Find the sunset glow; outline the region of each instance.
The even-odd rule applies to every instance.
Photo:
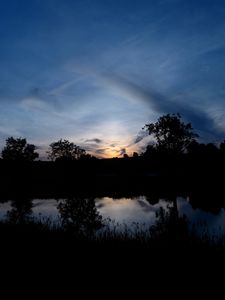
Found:
[[[225,8],[221,1],[192,1],[176,0],[154,1],[95,1],[58,1],[23,1],[16,0],[2,3],[0,12],[1,62],[0,87],[0,147],[8,136],[24,137],[39,147],[40,156],[44,158],[49,144],[61,138],[69,139],[98,157],[117,157],[126,153],[131,156],[133,151],[142,152],[148,142],[145,137],[137,139],[140,130],[148,122],[153,122],[163,113],[180,113],[184,119],[191,122],[203,140],[217,142],[225,136],[224,66]]]

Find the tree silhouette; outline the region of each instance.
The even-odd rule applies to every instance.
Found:
[[[187,149],[189,154],[193,155],[204,156],[212,157],[216,157],[219,152],[219,149],[215,144],[211,143],[205,144],[201,143],[201,144],[196,141],[193,141],[188,145]],[[222,152],[222,148],[221,147],[222,143],[221,142],[220,147],[221,152]]]
[[[143,129],[147,130],[149,134],[155,138],[156,142],[153,147],[159,151],[176,154],[183,153],[187,149],[188,145],[198,137],[198,134],[193,133],[193,129],[191,123],[186,124],[181,120],[181,116],[178,114],[167,114],[162,116],[158,119],[156,123],[150,123],[145,125]]]
[[[133,157],[136,158],[139,156],[137,152],[133,152]]]
[[[52,150],[48,151],[48,157],[52,160],[73,160],[80,159],[81,157],[86,155],[86,151],[73,143],[67,140],[64,140],[60,139],[59,141],[51,143],[50,145],[51,149]]]
[[[23,199],[17,199],[13,201],[12,201],[11,205],[12,209],[11,210],[7,212],[7,217],[9,222],[15,224],[24,224],[30,220],[30,217],[32,213],[32,206],[33,208],[32,200],[27,198]]]
[[[27,142],[25,138],[16,138],[10,137],[6,139],[6,145],[2,151],[2,158],[6,160],[13,160],[28,161],[32,161],[37,158],[38,158],[39,154],[35,151],[36,147],[32,144],[27,144]]]
[[[58,204],[58,209],[60,213],[63,227],[67,230],[72,231],[75,235],[80,236],[88,236],[92,235],[95,231],[103,226],[102,217],[97,210],[95,203],[94,198],[86,198],[79,197],[75,198],[71,198],[64,200],[60,201],[59,206]]]

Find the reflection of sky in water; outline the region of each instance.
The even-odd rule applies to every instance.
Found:
[[[222,208],[219,213],[220,214],[213,214],[209,212],[206,212],[200,209],[193,209],[186,199],[179,197],[177,200],[179,214],[181,217],[184,213],[187,216],[188,220],[192,222],[194,224],[196,224],[204,229],[205,224],[209,225],[208,226],[208,228],[211,232],[215,231],[218,231],[218,229],[221,229],[224,234],[225,232],[225,210]]]
[[[115,199],[107,197],[101,198],[96,198],[96,206],[100,214],[105,218],[109,218],[117,223],[130,225],[133,223],[145,224],[148,226],[153,225],[156,219],[155,214],[160,207],[166,208],[166,207],[172,204],[162,199],[156,204],[152,205],[147,201],[145,196],[139,196],[141,197]],[[225,210],[221,209],[219,214],[217,215],[197,209],[194,210],[186,199],[178,196],[177,203],[180,217],[184,214],[187,216],[188,220],[195,224],[198,224],[200,231],[201,225],[204,230],[204,224],[207,224],[209,229],[214,232],[220,228],[225,233]],[[34,218],[45,219],[49,218],[56,222],[59,218],[59,214],[57,208],[59,202],[54,199],[34,199],[32,202],[33,205],[32,210]],[[11,210],[11,201],[0,203],[0,219],[3,220],[7,217],[7,211]]]
[[[124,198],[116,199],[105,197],[96,199],[96,205],[103,218],[109,218],[113,220],[117,223],[124,223],[128,225],[134,222],[137,223],[144,223],[150,225],[154,224],[155,220],[155,213],[159,208],[161,206],[166,208],[167,204],[165,201],[160,201],[156,205],[152,205],[147,202],[145,196],[142,196],[131,199],[129,198]]]
[[[7,213],[11,208],[11,201],[7,201],[9,202],[1,203],[0,204],[0,219],[2,220],[6,218]]]
[[[32,201],[33,205],[32,211],[34,216],[40,218],[51,218],[54,222],[59,216],[57,206],[58,205],[58,201],[54,199],[36,199]]]
[[[32,216],[36,218],[45,218],[43,219],[51,218],[53,221],[57,219],[59,216],[57,208],[58,203],[57,200],[53,199],[36,199],[32,200]],[[12,205],[12,201],[7,201],[9,202],[1,203],[0,204],[0,219],[3,220],[7,218],[7,212],[11,210],[12,208],[11,203]]]

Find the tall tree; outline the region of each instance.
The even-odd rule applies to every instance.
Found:
[[[181,116],[178,114],[167,114],[162,116],[154,123],[150,123],[145,125],[143,129],[147,130],[148,133],[154,137],[155,141],[154,148],[160,151],[177,154],[182,153],[186,150],[189,144],[195,140],[198,136],[193,130],[191,123],[185,123],[181,120]]]
[[[6,160],[13,160],[28,161],[32,161],[40,156],[39,155],[35,150],[37,148],[32,144],[28,144],[25,138],[16,138],[10,137],[6,139],[6,146],[3,148],[2,153],[2,158]]]
[[[50,151],[48,151],[48,157],[53,160],[73,160],[80,159],[81,157],[86,155],[86,151],[73,143],[67,140],[64,140],[60,139],[59,141],[51,143],[50,146]]]

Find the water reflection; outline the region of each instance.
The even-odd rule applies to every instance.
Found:
[[[96,207],[94,198],[85,198],[77,197],[75,198],[71,198],[59,201],[58,208],[62,223],[63,228],[67,231],[71,231],[75,234],[80,236],[81,235],[89,235],[87,236],[93,235],[95,231],[103,226],[103,222],[102,217]]]
[[[147,226],[151,225],[155,223],[156,215],[156,211],[161,207],[166,209],[167,205],[166,201],[159,200],[157,204],[152,205],[147,201],[145,196],[139,196],[141,197],[129,198],[124,198],[116,199],[107,197],[101,198],[96,198],[96,205],[101,214],[104,218],[109,218],[113,220],[117,223],[126,224],[130,226],[134,223],[146,224]]]
[[[33,202],[33,209],[32,207],[33,214],[36,218],[40,218],[39,217],[46,219],[50,219],[54,221],[52,222],[57,222],[59,219],[58,204],[58,200],[54,199],[34,199]]]
[[[126,224],[129,228],[134,223],[144,224],[148,226],[156,224],[156,214],[162,206],[166,213],[172,207],[172,212],[176,218],[186,215],[188,220],[194,224],[207,224],[210,231],[215,232],[220,228],[224,233],[225,229],[225,211],[221,207],[217,212],[217,214],[205,211],[199,208],[192,208],[191,198],[177,197],[159,198],[157,202],[154,197],[141,196],[132,198],[121,198],[117,199],[108,197],[98,198],[86,198],[80,197],[65,199],[25,199],[23,202],[21,199],[0,203],[0,220],[8,219],[12,223],[23,223],[29,221],[31,218],[36,219],[45,219],[49,218],[55,222],[61,222],[63,227],[73,231],[78,234],[86,233],[91,234],[96,230],[101,227],[103,220],[109,218],[117,223]]]
[[[219,233],[225,233],[225,212],[224,208],[220,208],[215,214],[215,210],[211,211],[204,210],[200,208],[193,207],[190,202],[189,198],[185,199],[183,198],[179,198],[177,202],[179,214],[181,215],[185,214],[190,222],[195,225],[197,225],[194,229],[198,232],[196,233],[201,233],[204,229],[206,225],[212,234],[218,231],[223,231]]]
[[[32,208],[33,206],[32,199],[26,198],[28,199],[17,199],[11,202],[11,210],[7,211],[7,218],[10,223],[21,224],[28,222],[30,220],[32,213]]]

